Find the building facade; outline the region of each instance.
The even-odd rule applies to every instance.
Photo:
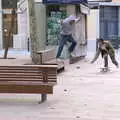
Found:
[[[59,29],[60,25],[56,22],[59,21],[61,19],[66,17],[71,14],[80,15],[82,17],[80,22],[75,27],[75,31],[74,36],[77,41],[78,45],[77,44],[75,55],[78,56],[86,56],[87,36],[87,15],[89,12],[89,10],[87,6],[80,4],[82,5],[76,5],[66,4],[62,5],[58,4],[53,4],[47,5],[49,4],[43,4],[41,0],[36,0],[35,6],[36,12],[37,29],[38,45],[39,50],[42,50],[51,48],[55,48],[57,52],[57,50],[59,39],[60,33]],[[18,32],[15,36],[14,34],[13,44],[13,48],[15,49],[19,49],[19,50],[23,49],[27,50],[30,45],[29,24],[28,5],[27,0],[23,0],[24,2],[21,0],[18,4],[18,12],[17,16],[18,26]],[[23,12],[21,12],[21,9],[23,9]],[[77,0],[79,1],[81,0]],[[66,47],[65,48],[66,50]],[[66,52],[65,53],[66,55]]]
[[[111,40],[116,36],[120,36],[120,2],[116,0],[114,0],[110,2],[100,2],[96,4],[92,5],[92,9],[90,11],[90,16],[88,16],[88,41],[89,39],[88,44],[89,42],[88,49],[91,51],[95,51],[96,49],[96,39],[100,37],[107,40]],[[91,27],[94,26],[92,30],[91,32]],[[90,45],[92,44],[93,46]]]
[[[37,23],[37,32],[38,46],[39,50],[43,50],[48,49],[53,47],[57,50],[59,39],[59,29],[60,26],[56,23],[56,19],[61,19],[67,17],[67,16],[72,14],[76,15],[81,16],[81,20],[75,27],[75,33],[73,33],[74,38],[77,40],[77,44],[78,43],[74,54],[77,56],[86,56],[87,52],[87,47],[86,49],[87,43],[87,14],[89,14],[89,10],[87,6],[83,4],[73,4],[75,5],[67,4],[62,4],[64,5],[58,4],[53,4],[47,5],[49,4],[43,4],[43,1],[39,0],[35,0],[36,17]],[[12,38],[10,47],[14,49],[22,50],[26,50],[30,49],[30,34],[29,17],[28,4],[28,0],[19,0],[19,1],[17,4],[16,27],[16,32],[14,33]],[[4,10],[4,13],[8,15],[4,15],[3,16],[1,11],[0,14],[0,20],[1,18],[0,27],[0,38],[0,49],[4,49],[5,39],[4,35],[7,35],[7,28],[5,27],[9,26],[5,23],[9,20],[11,13],[11,8]],[[50,19],[52,19],[54,24],[54,26],[49,26],[53,24],[50,21]],[[80,0],[79,0],[77,2],[83,1],[82,2],[85,0]],[[57,28],[55,29],[53,29],[49,27]],[[2,20],[2,17],[4,17],[4,20]],[[1,6],[1,10],[2,12],[2,7]],[[65,49],[64,51],[66,51],[66,46]],[[7,20],[6,20],[6,16],[7,16]],[[84,1],[86,2],[87,0]],[[4,24],[4,28],[3,26]]]
[[[73,35],[78,44],[77,45],[76,49],[74,53],[74,55],[79,57],[80,56],[86,56],[87,50],[86,45],[87,47],[87,15],[89,12],[89,11],[88,7],[78,4],[80,5],[63,4],[44,4],[44,5],[39,2],[37,2],[36,5],[36,11],[40,11],[38,12],[36,17],[38,21],[40,21],[41,24],[39,28],[38,27],[39,31],[38,32],[40,36],[39,37],[41,41],[40,44],[43,43],[44,48],[43,49],[55,48],[57,52],[58,43],[59,45],[60,33],[60,24],[56,21],[60,21],[58,20],[63,19],[72,14],[79,16],[81,16],[81,21],[76,25],[74,29],[75,29],[75,33],[73,33]],[[67,57],[68,53],[67,52],[67,46],[65,46],[63,52],[63,56],[66,57]],[[42,37],[46,32],[46,36],[41,38]],[[39,29],[41,27],[46,29]],[[42,19],[41,17],[42,14]],[[41,12],[41,16],[40,14]],[[41,34],[42,32],[42,36]],[[47,22],[44,22],[45,21]],[[44,38],[46,39],[43,39]]]

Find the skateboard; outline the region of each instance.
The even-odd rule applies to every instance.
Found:
[[[110,68],[108,67],[104,67],[100,68],[101,70],[101,72],[106,72],[110,71]]]

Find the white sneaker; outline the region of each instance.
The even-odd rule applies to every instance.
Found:
[[[61,62],[61,59],[57,58],[57,60],[56,58],[57,62]]]

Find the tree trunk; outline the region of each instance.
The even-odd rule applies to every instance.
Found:
[[[32,61],[36,64],[38,64],[39,60],[39,57],[37,53],[37,41],[38,43],[37,36],[37,31],[36,24],[35,9],[35,4],[34,0],[28,0],[28,6],[29,12],[29,16],[30,30],[30,35],[31,49],[31,53]]]

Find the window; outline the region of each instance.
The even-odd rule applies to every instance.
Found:
[[[111,7],[105,6],[101,6],[100,9],[100,37],[104,38],[105,39],[109,39],[107,40],[111,39],[111,36],[117,36],[118,34],[118,7]]]

